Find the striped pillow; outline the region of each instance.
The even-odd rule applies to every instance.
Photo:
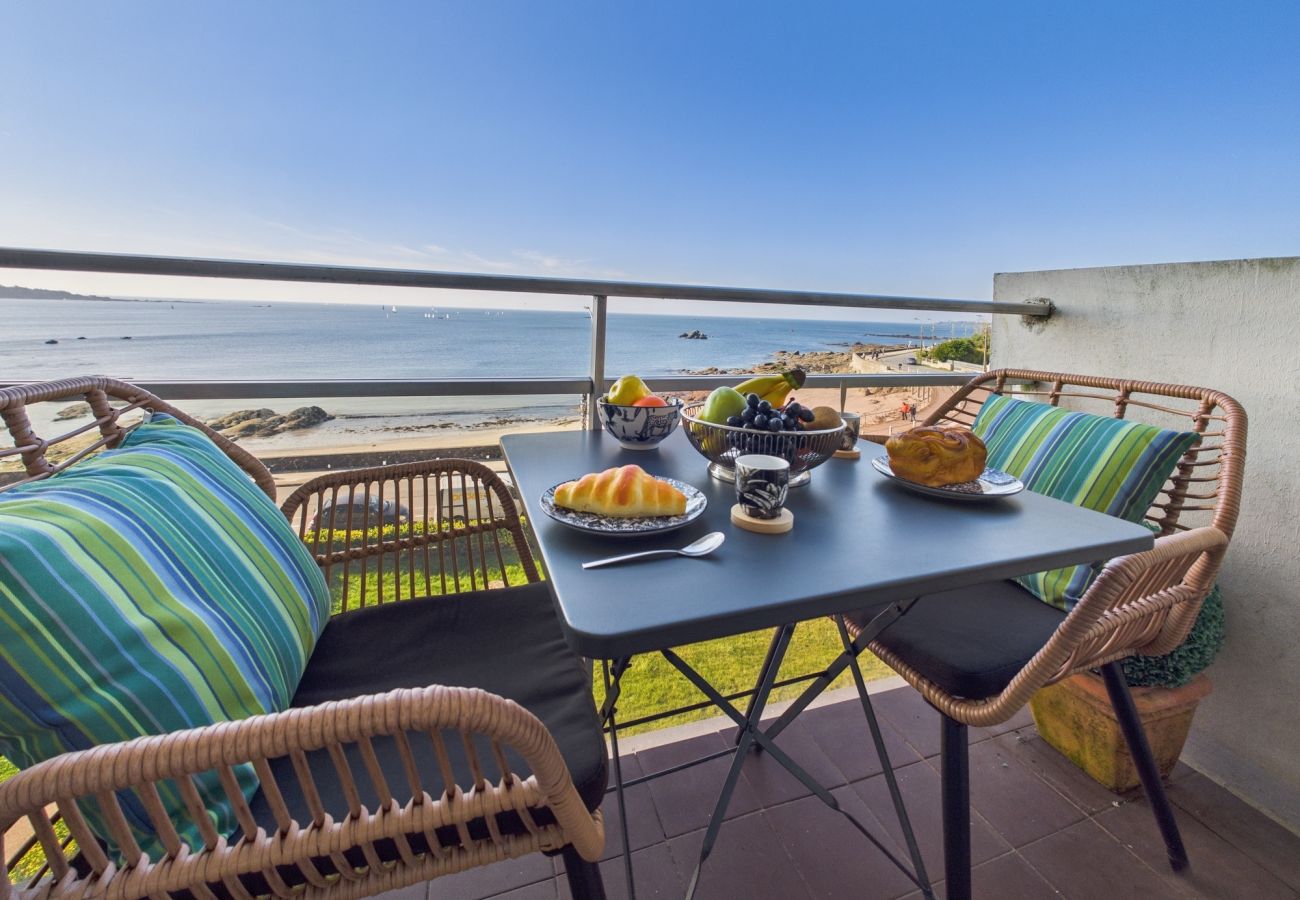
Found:
[[[985,402],[971,428],[988,446],[987,465],[1019,477],[1029,490],[1134,522],[1140,522],[1181,457],[1200,439],[1198,433],[1164,430],[1151,425],[1072,411],[995,394]],[[1080,565],[1024,576],[1018,582],[1047,603],[1069,611],[1076,604],[1102,565]]]
[[[0,752],[22,768],[71,750],[286,709],[328,615],[329,595],[322,574],[279,510],[221,450],[197,429],[156,414],[114,449],[86,460],[53,477],[0,495]],[[227,835],[236,823],[215,773],[195,779],[214,826]],[[119,799],[143,849],[157,859],[162,850],[140,800],[124,791]],[[202,843],[172,782],[158,785],[165,808],[185,840]],[[99,804],[85,803],[82,809],[96,834],[106,836]],[[251,765],[236,768],[239,785],[248,797],[258,788]]]

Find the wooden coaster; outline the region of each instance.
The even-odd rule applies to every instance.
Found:
[[[730,514],[731,522],[742,529],[757,533],[770,534],[778,534],[790,531],[793,527],[794,517],[791,511],[787,509],[782,509],[781,513],[776,519],[760,519],[746,514],[738,503],[731,508]]]
[[[834,458],[843,459],[856,460],[861,457],[861,451],[857,448],[850,450],[836,450],[833,454]]]

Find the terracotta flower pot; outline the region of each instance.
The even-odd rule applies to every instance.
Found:
[[[1082,673],[1040,690],[1031,698],[1030,707],[1039,735],[1096,781],[1116,792],[1123,792],[1139,786],[1140,780],[1112,709],[1103,679],[1091,673]],[[1156,762],[1163,777],[1167,777],[1176,764],[1187,736],[1196,706],[1211,690],[1211,681],[1200,673],[1188,684],[1178,688],[1134,687],[1131,692]]]

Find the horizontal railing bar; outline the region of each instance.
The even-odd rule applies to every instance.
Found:
[[[586,394],[590,387],[590,379],[578,377],[559,377],[498,379],[494,378],[394,380],[226,381],[159,381],[126,377],[122,379],[167,400],[223,400],[228,399],[416,397],[563,394]],[[9,387],[20,382],[0,382],[0,387]]]
[[[1039,316],[1050,316],[1052,307],[1047,301],[1020,302],[910,297],[888,295],[767,289],[526,276],[494,275],[416,270],[82,252],[0,247],[0,268],[5,268],[319,283],[638,298],[738,302],[874,309],[889,309]]]
[[[567,377],[390,380],[384,379],[284,381],[158,381],[125,377],[121,378],[167,400],[242,400],[247,399],[503,396],[590,393],[590,378],[573,376]],[[851,374],[807,375],[806,388],[960,386],[974,376],[960,373]],[[702,391],[725,385],[734,385],[746,375],[646,376],[656,391]],[[0,387],[13,386],[22,382],[0,380]],[[606,379],[606,391],[615,379]]]
[[[805,388],[878,387],[961,386],[974,378],[974,373],[946,372],[933,373],[811,374],[806,376]],[[644,376],[657,392],[707,390],[724,385],[733,385],[752,376],[744,374],[718,375]],[[606,388],[613,384],[613,379],[606,379]]]

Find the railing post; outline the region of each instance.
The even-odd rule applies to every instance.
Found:
[[[592,385],[587,404],[587,427],[592,430],[599,430],[601,426],[597,399],[604,393],[607,296],[594,294],[590,311],[591,317],[591,352],[589,373]]]

